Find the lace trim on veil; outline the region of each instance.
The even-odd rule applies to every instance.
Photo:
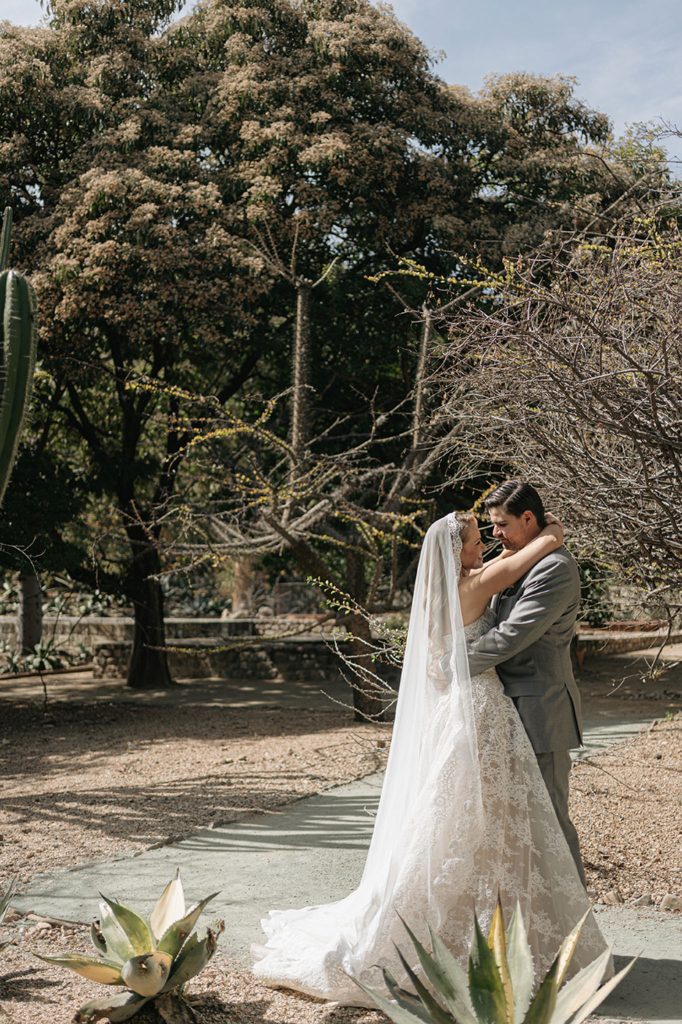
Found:
[[[452,550],[458,577],[461,571],[462,529],[462,525],[457,517],[456,513],[452,512],[446,516],[446,520],[452,545]]]

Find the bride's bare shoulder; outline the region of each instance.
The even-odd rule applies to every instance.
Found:
[[[465,627],[478,620],[487,605],[487,601],[480,587],[476,577],[480,570],[475,570],[466,576],[461,577],[458,584],[458,589],[463,623]]]

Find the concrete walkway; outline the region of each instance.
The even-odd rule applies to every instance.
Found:
[[[357,883],[362,872],[383,776],[377,774],[289,805],[279,811],[266,813],[218,828],[203,830],[175,844],[146,851],[135,857],[83,865],[75,869],[36,876],[13,903],[18,909],[70,920],[88,922],[97,914],[97,893],[101,891],[139,908],[149,910],[156,896],[179,866],[189,900],[198,899],[220,887],[221,892],[212,905],[212,916],[223,916],[227,925],[222,948],[246,965],[250,943],[262,940],[258,921],[271,908],[328,902],[345,896]],[[682,915],[649,908],[597,907],[599,923],[619,958],[644,953],[632,973],[599,1011],[606,1017],[662,1024],[680,1024],[682,1017]],[[634,705],[626,715],[610,702],[588,709],[585,757],[639,730],[655,716]]]

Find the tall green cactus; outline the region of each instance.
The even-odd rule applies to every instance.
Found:
[[[24,422],[31,395],[37,345],[36,324],[36,302],[34,290],[25,277],[17,271],[8,269],[12,211],[8,206],[5,211],[0,241],[0,321],[2,333],[0,384],[0,505],[3,499],[15,461]]]

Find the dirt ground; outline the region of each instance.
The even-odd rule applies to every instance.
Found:
[[[649,896],[653,904],[659,904],[666,894],[682,896],[682,713],[662,719],[628,743],[618,745],[573,767],[571,783],[571,815],[579,834],[590,895],[595,902],[630,902]]]
[[[3,800],[0,815],[0,879],[17,873],[23,882],[37,872],[129,853],[184,836],[201,827],[237,819],[247,813],[271,808],[373,772],[383,765],[388,734],[379,726],[352,723],[350,713],[342,709],[232,709],[228,707],[190,707],[95,703],[52,702],[45,719],[39,704],[0,706],[4,736],[0,750]]]
[[[585,708],[620,706],[621,712],[637,708],[658,721],[631,741],[615,745],[599,755],[574,765],[571,781],[571,815],[579,834],[590,895],[595,902],[630,902],[650,896],[655,905],[667,894],[682,896],[682,662],[676,661],[671,652],[666,660],[661,661],[650,676],[647,671],[653,653],[606,658],[588,658],[578,678]]]
[[[374,772],[385,762],[387,727],[352,723],[350,711],[338,706],[279,708],[193,706],[178,715],[178,708],[73,699],[52,701],[45,715],[37,702],[0,700],[3,798],[0,814],[0,880],[17,873],[22,882],[40,871],[134,851],[184,835],[204,825],[232,820]],[[657,904],[666,893],[681,896],[682,715],[674,713],[679,705],[679,670],[672,666],[647,689],[645,705],[658,708],[659,721],[630,742],[613,747],[573,769],[572,813],[580,834],[592,898],[629,901],[648,895]],[[17,1024],[66,1024],[81,1003],[104,993],[101,987],[32,959],[31,952],[88,951],[87,930],[24,917],[10,925],[21,941],[3,952],[0,967],[0,1008]],[[189,990],[197,996],[196,1012],[202,1024],[373,1024],[385,1018],[369,1011],[331,1008],[305,997],[264,988],[220,953]],[[594,664],[586,668],[583,690],[590,699],[605,700],[618,688],[618,700],[638,700],[643,685],[634,671],[623,686],[624,663]]]

